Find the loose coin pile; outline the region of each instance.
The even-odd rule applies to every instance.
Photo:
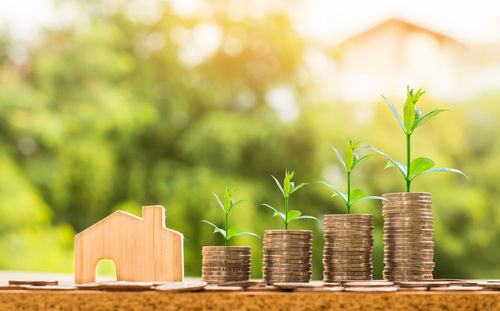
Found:
[[[333,214],[331,215],[325,215],[324,222],[325,229],[324,236],[325,243],[323,256],[324,278],[324,282],[330,282],[348,280],[371,280],[373,271],[372,260],[373,236],[372,215],[358,214]]]
[[[312,231],[304,230],[267,230],[264,232],[263,247],[263,280],[268,284],[289,282],[309,282],[312,274],[311,270],[312,248]]]
[[[434,266],[433,257],[433,225],[432,204],[430,193],[390,193],[382,196],[389,201],[383,201],[384,232],[384,262],[385,264],[384,275],[385,280],[398,281],[420,281],[432,279]]]
[[[206,282],[209,284],[218,284],[239,281],[249,281],[251,273],[251,247],[225,246],[207,246],[202,248],[202,281]]]

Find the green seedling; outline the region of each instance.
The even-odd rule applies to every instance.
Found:
[[[285,176],[283,183],[283,187],[280,183],[273,175],[272,177],[276,184],[283,195],[284,199],[284,203],[285,211],[284,213],[279,212],[278,210],[271,206],[267,204],[260,204],[267,207],[274,211],[274,216],[280,216],[285,224],[286,231],[290,222],[295,220],[304,219],[312,219],[319,220],[312,216],[301,215],[303,214],[297,210],[288,210],[289,199],[291,195],[299,189],[306,185],[308,183],[302,183],[296,186],[294,182],[291,181],[295,173],[294,170],[290,172],[286,171]]]
[[[416,92],[407,86],[407,96],[403,110],[403,120],[400,116],[393,104],[387,98],[382,95],[382,97],[388,105],[398,122],[401,126],[406,137],[406,164],[393,159],[383,152],[371,146],[366,147],[382,155],[388,159],[386,168],[395,167],[401,172],[406,182],[406,191],[410,193],[410,186],[415,177],[425,174],[435,172],[452,172],[460,174],[469,179],[464,173],[456,169],[443,167],[433,168],[435,164],[432,159],[424,157],[419,157],[411,160],[411,138],[414,131],[426,122],[443,112],[448,110],[442,109],[436,109],[423,116],[422,108],[415,107],[419,99],[425,92],[420,89]]]
[[[374,155],[372,154],[368,154],[360,157],[356,151],[356,149],[359,143],[359,140],[354,141],[350,140],[348,144],[347,148],[345,152],[345,161],[342,157],[338,151],[334,147],[330,145],[330,146],[334,151],[339,161],[343,167],[346,172],[347,182],[347,193],[338,190],[334,187],[327,183],[323,181],[317,181],[327,186],[334,191],[332,197],[339,196],[342,198],[346,206],[347,214],[350,214],[352,206],[356,203],[365,200],[372,200],[376,199],[385,200],[384,198],[377,196],[368,196],[363,190],[359,189],[355,189],[351,191],[351,175],[355,167],[359,165],[362,162],[368,159]]]
[[[244,202],[243,200],[235,201],[232,197],[235,188],[226,188],[225,193],[223,199],[224,203],[220,200],[218,196],[214,193],[213,194],[216,199],[218,204],[224,212],[225,216],[225,226],[223,230],[214,224],[206,220],[201,221],[209,224],[214,227],[214,233],[220,233],[224,238],[225,242],[225,246],[229,246],[229,240],[234,237],[244,235],[251,235],[260,238],[259,236],[253,233],[249,232],[242,232],[241,228],[237,227],[229,227],[229,214],[231,210],[239,205]]]

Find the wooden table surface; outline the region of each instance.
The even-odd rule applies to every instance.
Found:
[[[500,310],[500,291],[464,292],[401,292],[385,293],[309,292],[190,292],[182,293],[164,293],[152,291],[138,292],[120,292],[81,290],[75,291],[9,290],[0,290],[0,310],[105,310],[232,310],[368,310]],[[0,271],[0,285],[7,283],[9,279],[58,279],[61,284],[72,284],[72,275]]]
[[[364,293],[327,293],[263,292],[239,292],[215,293],[205,292],[177,293],[139,292],[114,292],[92,291],[58,292],[30,291],[0,291],[0,310],[138,310],[247,310],[455,310],[500,310],[500,292],[443,293],[427,292]]]

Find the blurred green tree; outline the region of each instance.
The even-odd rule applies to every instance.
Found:
[[[0,38],[0,269],[20,269],[72,271],[72,236],[119,208],[140,215],[140,205],[161,204],[166,206],[167,226],[185,234],[185,270],[187,275],[200,275],[202,245],[214,244],[219,237],[209,234],[200,225],[201,218],[213,219],[219,225],[223,223],[210,193],[233,184],[238,190],[238,197],[246,200],[245,209],[235,210],[232,219],[249,231],[261,234],[263,229],[280,228],[279,219],[260,216],[268,211],[260,203],[280,204],[281,200],[270,175],[283,175],[286,168],[296,170],[298,183],[337,177],[329,144],[340,145],[349,137],[360,137],[362,142],[382,147],[389,153],[397,155],[404,143],[393,139],[393,134],[399,130],[381,100],[374,108],[339,102],[331,103],[319,102],[309,90],[315,86],[303,76],[303,54],[308,44],[297,33],[284,13],[269,11],[260,16],[236,19],[223,3],[211,5],[211,12],[197,16],[179,16],[163,1],[161,18],[146,22],[131,16],[126,3],[112,11],[101,1],[75,1],[88,24],[76,24],[43,33],[39,41],[28,47],[30,61],[20,64],[14,62],[7,51],[18,42],[4,34]],[[436,227],[436,277],[500,277],[500,213],[494,207],[500,196],[497,180],[500,168],[496,160],[500,147],[497,137],[500,128],[494,117],[499,115],[498,94],[491,94],[473,102],[460,104],[432,103],[453,109],[437,124],[428,124],[414,142],[415,148],[443,165],[460,168],[472,178],[468,184],[454,176],[429,176],[415,182],[414,191],[431,191],[435,205]],[[384,161],[378,158],[355,173],[357,184],[371,194],[400,191],[400,177],[389,171],[383,171]],[[321,186],[311,186],[294,197],[294,207],[321,219],[324,213],[343,212],[342,204],[329,200],[330,193]],[[269,90],[283,87],[292,94],[298,108],[298,118],[286,121],[267,103]],[[358,205],[357,213],[375,213],[375,276],[380,278],[382,267],[382,221],[379,202],[368,202]],[[314,229],[314,278],[321,278],[322,237],[320,225],[296,222],[292,228]],[[254,247],[253,277],[260,277],[261,242],[248,237],[239,237],[233,242]],[[371,108],[374,115],[370,122],[346,117]]]

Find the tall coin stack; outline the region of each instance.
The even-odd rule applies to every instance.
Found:
[[[323,256],[324,278],[324,282],[331,282],[345,280],[372,280],[372,274],[373,270],[372,261],[373,235],[372,215],[358,214],[333,214],[329,215],[325,215],[324,222],[325,229],[324,234],[325,243]]]
[[[247,281],[250,279],[251,271],[251,247],[227,246],[206,246],[202,248],[202,280],[210,284],[218,284],[227,282],[242,281]]]
[[[430,193],[390,193],[382,196],[391,202],[383,201],[384,233],[384,262],[385,264],[384,275],[385,280],[398,281],[418,281],[432,279],[433,277],[432,273],[434,268],[433,255],[433,226],[432,203]]]
[[[268,284],[287,282],[309,282],[312,274],[311,270],[312,248],[312,231],[304,230],[267,230],[264,232],[263,247],[263,280]]]

